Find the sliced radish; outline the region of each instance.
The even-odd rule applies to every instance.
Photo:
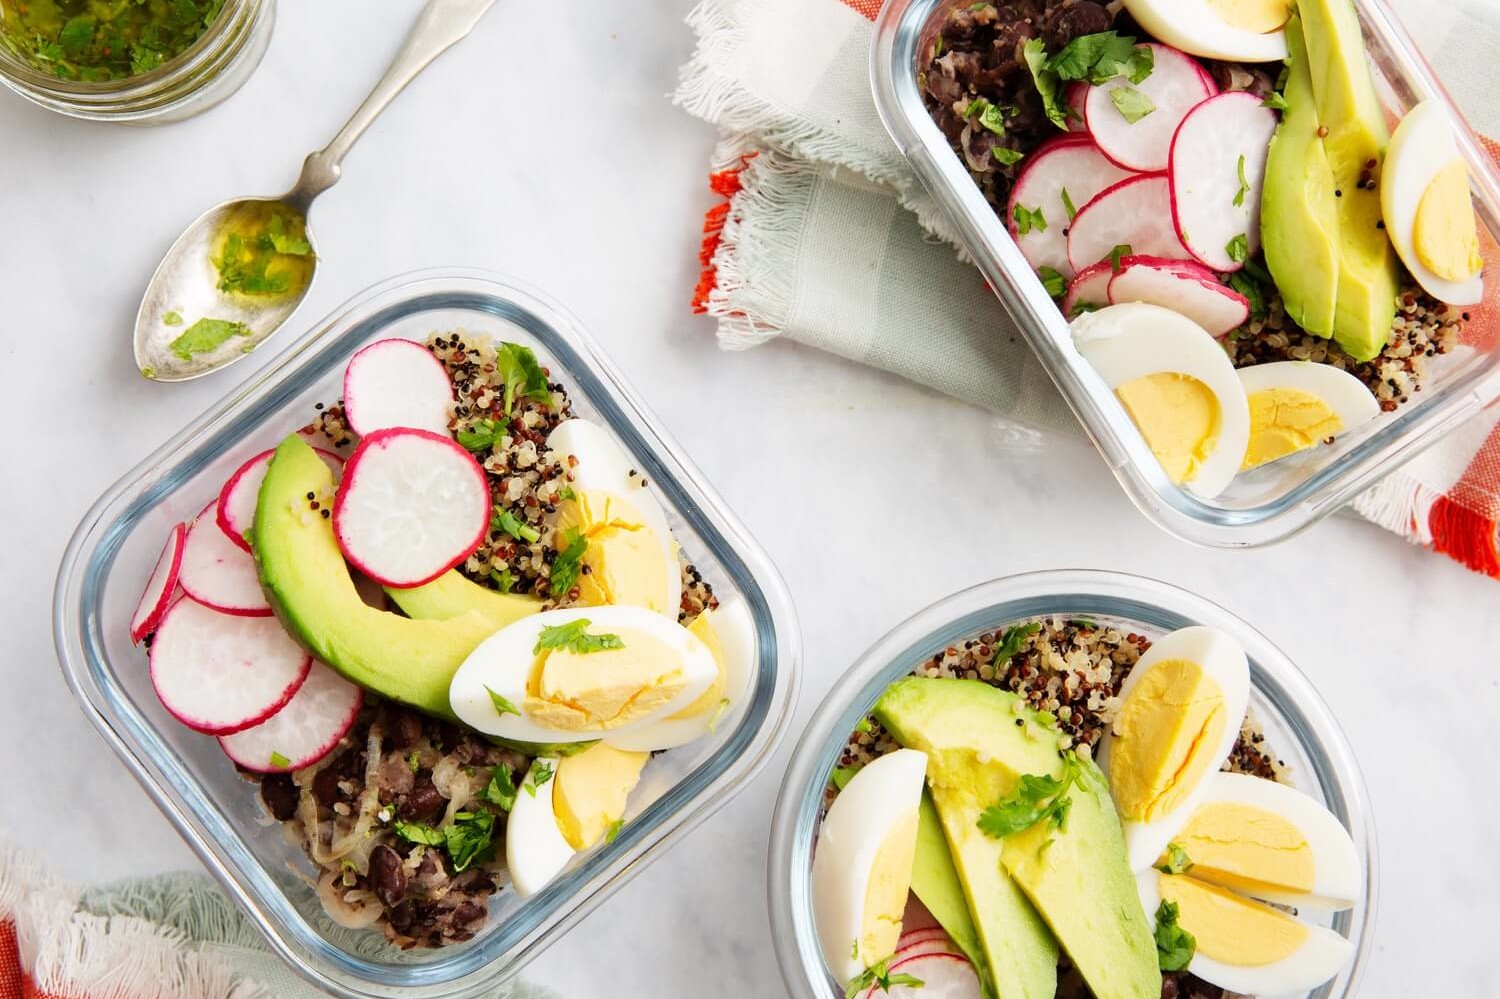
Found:
[[[451,437],[448,426],[453,402],[453,385],[443,364],[421,344],[400,337],[371,343],[354,354],[346,369],[343,386],[345,415],[350,428],[363,437],[381,429],[396,428],[420,429]]]
[[[1086,129],[1103,154],[1116,164],[1130,170],[1148,172],[1163,171],[1168,164],[1173,134],[1190,109],[1218,91],[1210,76],[1201,71],[1197,61],[1181,51],[1159,43],[1148,43],[1154,54],[1154,70],[1139,84],[1132,84],[1122,76],[1100,85],[1091,86],[1085,100]],[[1151,103],[1153,109],[1133,122],[1126,118],[1111,95],[1115,90],[1135,90]]]
[[[898,951],[909,946],[934,940],[944,940],[948,939],[947,933],[938,925],[934,924],[916,929],[906,930],[900,935],[897,945]]]
[[[893,974],[906,974],[919,981],[921,985],[895,985],[888,991],[875,986],[864,994],[864,999],[955,999],[983,999],[979,979],[970,963],[957,953],[919,955],[891,965],[888,970]]]
[[[130,634],[132,642],[137,644],[155,629],[169,605],[172,594],[176,586],[185,548],[186,526],[180,523],[173,526],[131,619]]]
[[[1190,255],[1178,239],[1171,215],[1169,185],[1164,173],[1128,177],[1102,192],[1079,210],[1068,235],[1067,252],[1075,272],[1110,256],[1116,246],[1129,246],[1128,253],[1189,260]]]
[[[349,461],[334,503],[333,528],[346,557],[363,573],[385,586],[414,587],[427,583],[467,558],[483,540],[490,519],[490,492],[484,472],[472,456],[451,439],[425,430],[403,429],[380,430],[365,437]]]
[[[1070,320],[1083,308],[1093,307],[1100,308],[1109,304],[1108,286],[1113,274],[1112,261],[1102,260],[1086,267],[1077,273],[1069,284],[1060,305],[1063,315]]]
[[[216,515],[217,499],[200,513],[188,531],[178,580],[184,591],[195,600],[225,614],[248,616],[268,616],[273,612],[261,588],[254,558],[219,527]]]
[[[926,954],[945,954],[957,952],[958,948],[947,935],[943,935],[900,946],[891,959],[892,964]]]
[[[334,749],[356,720],[363,703],[363,693],[360,687],[345,679],[320,662],[313,661],[305,682],[281,709],[259,724],[219,739],[221,749],[238,765],[248,770],[265,773],[290,771],[311,765]]]
[[[264,480],[274,448],[256,455],[244,463],[230,478],[221,491],[216,508],[216,519],[220,528],[236,545],[248,552],[252,549],[246,537],[253,523],[260,487]],[[333,452],[320,448],[314,448],[334,473],[336,482],[341,475],[344,459]]]
[[[1121,258],[1119,272],[1113,275],[1108,284],[1109,303],[1142,302],[1163,306],[1188,318],[1216,337],[1222,337],[1245,322],[1249,314],[1249,302],[1244,296],[1221,283],[1213,271],[1195,262],[1135,255]]]
[[[1069,228],[1072,221],[1067,207],[1070,202],[1076,212],[1103,190],[1128,176],[1127,172],[1109,162],[1086,136],[1067,136],[1052,140],[1033,153],[1013,187],[1006,215],[1008,228],[1033,268],[1051,267],[1069,279],[1075,270],[1069,263],[1067,245]],[[1027,231],[1023,234],[1017,219],[1018,206],[1028,219]],[[1030,221],[1036,213],[1040,213],[1041,223]]]
[[[1178,127],[1171,146],[1169,177],[1174,222],[1180,240],[1199,263],[1222,272],[1238,270],[1259,245],[1261,195],[1270,142],[1279,117],[1255,95],[1247,92],[1230,92],[1211,97],[1193,108]],[[1244,253],[1236,261],[1227,248],[1240,236],[1245,236]]]
[[[1064,101],[1067,114],[1066,122],[1069,133],[1086,133],[1085,114],[1085,102],[1089,85],[1086,81],[1070,81],[1066,86],[1064,93]]]
[[[268,719],[290,701],[308,675],[312,659],[272,617],[248,617],[225,614],[185,597],[172,604],[157,630],[150,652],[151,683],[165,708],[182,723],[198,731],[216,736],[241,731]]]

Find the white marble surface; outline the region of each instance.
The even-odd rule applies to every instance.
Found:
[[[1275,549],[1238,555],[1198,550],[1159,534],[1130,507],[1092,451],[1075,440],[1017,452],[993,417],[872,371],[784,344],[734,356],[717,353],[708,322],[688,316],[711,135],[665,100],[692,40],[682,21],[690,0],[562,6],[501,1],[472,39],[440,61],[373,129],[315,215],[324,269],[302,316],[308,323],[365,285],[409,269],[453,262],[508,271],[556,292],[579,313],[777,561],[791,586],[805,630],[806,667],[794,738],[839,670],[895,621],[953,589],[1006,572],[1094,565],[1158,575],[1224,603],[1267,631],[1314,677],[1358,748],[1371,787],[1383,857],[1378,933],[1365,996],[1493,996],[1492,939],[1500,890],[1491,832],[1500,821],[1492,777],[1500,761],[1489,723],[1500,716],[1500,586],[1353,519],[1336,518]],[[284,189],[305,152],[323,142],[385,64],[415,6],[410,0],[286,2],[264,67],[231,103],[184,125],[139,131],[68,122],[0,93],[0,418],[12,431],[0,495],[7,648],[0,719],[0,831],[88,880],[188,867],[196,862],[75,708],[56,669],[49,627],[52,575],[75,521],[106,485],[275,353],[276,346],[227,373],[179,387],[143,383],[131,367],[127,339],[138,296],[161,250],[201,208],[230,195]],[[782,996],[764,912],[763,869],[767,823],[787,746],[750,788],[532,965],[528,975],[568,996]]]

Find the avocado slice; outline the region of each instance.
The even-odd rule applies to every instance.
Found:
[[[309,508],[311,493],[325,509],[335,491],[332,473],[315,451],[294,433],[278,444],[260,490],[251,541],[263,587],[278,618],[293,637],[334,670],[371,691],[438,717],[453,718],[448,693],[452,676],[474,648],[497,629],[494,623],[479,611],[469,610],[445,620],[415,620],[368,606],[359,596],[334,536],[330,520]]]
[[[1014,792],[1024,774],[1060,777],[1064,770],[1061,754],[1062,734],[1015,695],[979,681],[907,677],[890,686],[876,706],[874,714],[902,744],[929,753],[928,782],[1002,998],[1055,994],[1057,939],[1098,999],[1156,999],[1162,987],[1154,940],[1127,861],[1123,834],[1103,775],[1090,759],[1078,757],[1079,776],[1068,792],[1072,803],[1061,829],[1044,822],[998,841],[978,829],[978,818],[984,809]]]
[[[1271,142],[1262,190],[1261,241],[1266,264],[1282,297],[1287,316],[1308,332],[1324,337],[1332,337],[1340,269],[1339,225],[1332,170],[1318,135],[1319,123],[1299,20],[1294,14],[1285,29],[1290,54],[1288,76],[1283,95],[1287,106]]]
[[[1351,0],[1297,0],[1318,122],[1328,130],[1321,141],[1332,171],[1339,228],[1340,267],[1332,336],[1355,360],[1365,361],[1377,355],[1389,340],[1395,316],[1399,271],[1395,250],[1380,224],[1379,170],[1389,138],[1388,125],[1371,77],[1358,20]],[[1373,182],[1359,186],[1366,177]]]
[[[525,617],[542,611],[541,599],[528,595],[502,593],[474,582],[456,570],[451,570],[428,583],[414,588],[384,588],[387,594],[406,616],[419,620],[444,620],[475,611],[484,616],[497,630]]]
[[[916,849],[910,888],[975,968],[985,995],[993,996],[995,991],[978,933],[935,805],[929,792],[924,790],[920,806]]]

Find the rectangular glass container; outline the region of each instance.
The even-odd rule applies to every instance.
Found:
[[[1462,345],[1449,354],[1432,359],[1422,393],[1400,408],[1323,445],[1237,476],[1229,488],[1214,500],[1201,499],[1170,481],[1115,396],[1073,346],[1068,324],[999,218],[926,110],[916,76],[946,14],[964,0],[888,0],[875,24],[870,67],[875,103],[886,128],[927,190],[949,215],[963,243],[1133,502],[1159,526],[1187,540],[1215,547],[1245,547],[1283,540],[1331,513],[1468,418],[1500,399],[1500,345],[1493,331],[1482,337],[1479,331],[1500,326],[1500,277],[1490,265],[1484,303],[1468,309],[1472,319]],[[1493,264],[1500,230],[1500,173],[1384,0],[1355,0],[1380,100],[1395,118],[1423,99],[1442,100],[1469,168],[1482,245]]]
[[[375,286],[339,308],[261,374],[163,446],[107,491],[83,518],[62,560],[55,591],[54,637],[65,678],[87,716],[219,882],[238,901],[275,951],[313,984],[341,997],[486,996],[683,834],[728,800],[764,763],[783,733],[794,697],[800,638],[791,601],[778,572],[571,315],[532,289],[481,271],[446,270],[414,273]],[[493,896],[486,926],[472,941],[440,949],[399,951],[377,931],[341,929],[325,916],[312,887],[313,865],[272,821],[258,799],[257,785],[242,778],[212,740],[173,721],[153,695],[144,651],[130,644],[128,621],[171,524],[192,519],[240,463],[310,421],[315,403],[337,401],[347,358],[370,341],[396,336],[418,339],[457,327],[529,345],[568,391],[576,413],[608,427],[651,484],[685,553],[719,594],[744,598],[755,625],[756,657],[749,692],[704,739],[657,756],[645,770],[617,839],[582,856],[545,889],[523,902],[508,888]]]

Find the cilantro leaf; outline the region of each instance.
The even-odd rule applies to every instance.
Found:
[[[516,539],[529,543],[536,542],[540,537],[540,533],[535,527],[522,521],[510,511],[496,506],[491,522],[491,530],[501,531]]]
[[[1023,56],[1033,79],[1033,83],[1042,99],[1044,111],[1048,119],[1063,131],[1068,131],[1068,114],[1060,95],[1061,88],[1058,73],[1047,68],[1048,59],[1044,41],[1033,37],[1023,45]]]
[[[250,337],[253,331],[244,323],[212,318],[205,318],[199,320],[168,344],[169,349],[181,360],[187,361],[196,355],[210,352],[220,347],[232,337]]]
[[[1231,239],[1225,246],[1226,253],[1235,263],[1242,263],[1248,258],[1248,241],[1246,233],[1240,233]]]
[[[562,532],[558,554],[552,565],[549,580],[550,591],[553,597],[561,599],[573,588],[581,572],[582,560],[588,548],[588,538],[575,528],[571,528]]]
[[[1138,84],[1148,77],[1154,68],[1154,55],[1149,47],[1137,45],[1135,38],[1111,31],[1075,37],[1060,51],[1047,60],[1046,69],[1056,73],[1061,80],[1083,80],[1098,85],[1120,76],[1126,76],[1131,83]]]
[[[543,760],[537,760],[533,765],[524,786],[525,791],[534,798],[538,789],[543,786],[552,778],[554,771],[553,765]]]
[[[589,634],[586,630],[591,622],[585,618],[579,618],[561,625],[544,627],[540,632],[533,652],[538,653],[550,649],[562,649],[577,654],[589,654],[602,651],[624,648],[624,644],[618,635],[609,633],[599,634]]]
[[[412,750],[409,754],[407,758],[408,767],[413,774],[419,773],[421,767],[420,754],[418,750]]]
[[[512,592],[515,582],[512,574],[508,566],[498,570],[494,569],[491,570],[490,576],[501,593],[508,593]]]
[[[613,843],[622,829],[623,823],[623,819],[615,819],[608,827],[605,834],[604,842],[607,844]]]
[[[1238,189],[1231,203],[1236,207],[1244,206],[1245,197],[1250,189],[1250,185],[1246,177],[1245,170],[1246,159],[1243,153],[1238,156],[1237,167]]]
[[[1073,221],[1077,213],[1077,209],[1066,187],[1063,187],[1061,191],[1061,199],[1065,209],[1069,222]]]
[[[889,992],[893,987],[902,985],[914,988],[921,988],[925,984],[922,980],[905,973],[892,974],[889,969],[889,958],[873,966],[866,969],[847,984],[845,990],[845,999],[852,999],[875,986],[875,992]],[[858,957],[858,940],[854,945],[854,956]]]
[[[507,714],[514,714],[518,716],[522,714],[515,704],[486,685],[484,688],[487,692],[498,716],[503,716]]]
[[[1024,648],[1027,639],[1039,632],[1041,628],[1040,622],[1032,622],[1027,624],[1009,627],[1003,634],[999,645],[994,652],[993,664],[1000,665],[1006,663]]]
[[[181,313],[175,310],[169,310],[162,315],[162,324],[169,326],[181,326],[184,322],[184,318]]]
[[[496,371],[501,376],[504,387],[503,405],[505,414],[511,416],[515,400],[520,396],[551,408],[554,401],[545,375],[542,371],[533,351],[522,345],[503,341],[496,348]]]
[[[1109,258],[1111,263],[1111,272],[1117,275],[1121,270],[1121,262],[1124,257],[1132,255],[1133,251],[1130,244],[1118,244],[1112,248]]]
[[[1062,756],[1064,767],[1062,777],[1028,774],[1021,777],[1014,792],[983,810],[977,823],[979,829],[991,838],[1002,838],[1025,830],[1045,820],[1055,829],[1064,829],[1072,798],[1067,793],[1079,776],[1080,768],[1076,755],[1067,753]]]
[[[1264,286],[1250,271],[1249,263],[1244,269],[1228,274],[1227,281],[1230,288],[1245,297],[1249,304],[1250,318],[1257,321],[1265,319],[1267,310]]]
[[[509,420],[500,420],[480,419],[471,429],[457,431],[456,438],[459,444],[469,451],[477,453],[489,451],[509,433]]]
[[[397,819],[393,824],[393,828],[397,835],[409,842],[430,846],[443,846],[445,841],[445,835],[441,830],[421,823],[410,823]]]
[[[1191,962],[1196,950],[1196,940],[1193,934],[1178,926],[1179,910],[1175,903],[1163,899],[1159,906],[1156,915],[1156,927],[1154,935],[1157,949],[1159,969],[1169,972],[1185,970]]]
[[[1262,102],[1262,106],[1279,111],[1285,111],[1289,109],[1289,105],[1285,98],[1281,93],[1273,91],[1264,98]]]
[[[1044,232],[1047,228],[1047,222],[1041,207],[1034,209],[1028,209],[1019,203],[1014,206],[1012,215],[1019,235],[1025,235],[1034,229],[1039,232]]]
[[[273,751],[270,755],[269,761],[271,766],[282,769],[290,768],[291,761],[285,756],[279,752]]]
[[[1166,852],[1166,861],[1156,867],[1158,871],[1170,874],[1183,874],[1189,871],[1194,865],[1184,848],[1175,841],[1168,845]]]
[[[1067,281],[1056,269],[1049,266],[1039,268],[1038,273],[1048,294],[1055,299],[1066,291]]]
[[[493,835],[495,822],[495,815],[487,810],[457,812],[452,822],[444,828],[444,845],[456,872],[460,872],[477,862],[483,862],[494,857]]]
[[[479,797],[489,804],[508,812],[513,807],[517,793],[517,788],[508,767],[503,764],[494,767],[489,783],[480,792]]]
[[[1007,147],[999,146],[992,147],[992,154],[996,160],[1004,166],[1011,166],[1020,161],[1024,155],[1021,151]]]
[[[1124,119],[1130,124],[1134,124],[1156,110],[1155,105],[1145,94],[1129,86],[1121,86],[1111,90],[1109,95],[1112,102]]]
[[[289,233],[285,216],[278,211],[271,216],[261,242],[275,252],[295,256],[305,256],[311,254],[311,243],[303,236],[294,236]]]
[[[91,15],[79,15],[67,19],[58,36],[58,43],[68,58],[78,60],[85,56],[93,44],[97,29],[97,19]]]

